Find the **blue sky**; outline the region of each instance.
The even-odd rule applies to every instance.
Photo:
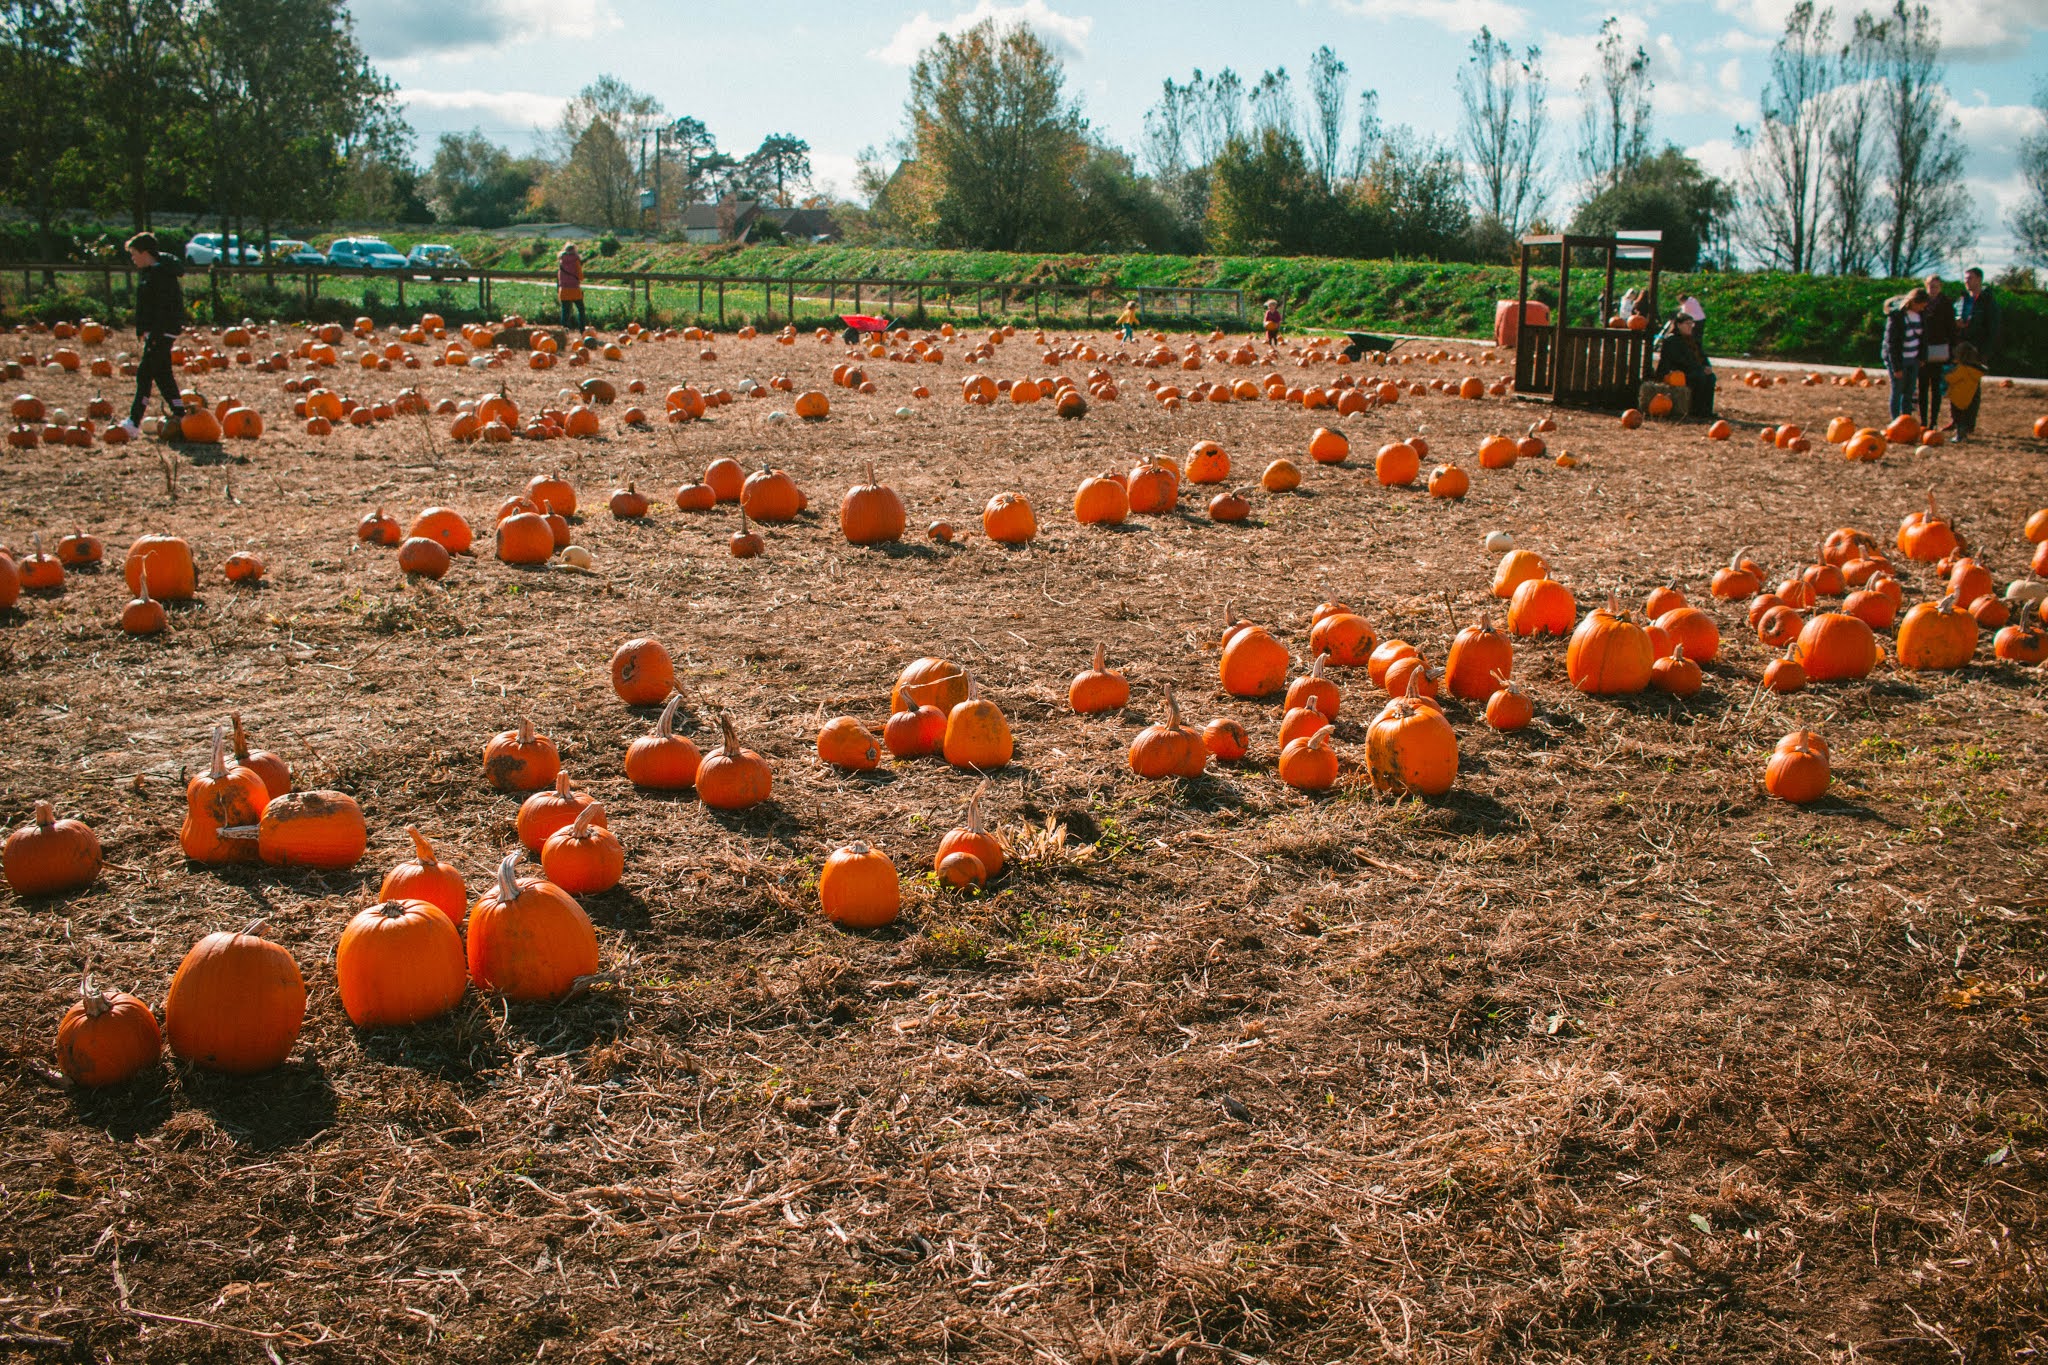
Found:
[[[1163,79],[1231,67],[1249,82],[1270,67],[1305,76],[1311,51],[1328,43],[1349,66],[1354,89],[1377,89],[1382,117],[1449,140],[1457,135],[1456,71],[1481,23],[1518,45],[1540,44],[1551,85],[1550,208],[1557,213],[1575,200],[1569,165],[1578,120],[1577,79],[1592,65],[1599,25],[1610,13],[1653,57],[1655,136],[1687,148],[1718,174],[1735,170],[1734,127],[1754,123],[1770,50],[1793,0],[1633,0],[1625,5],[1543,0],[1190,0],[1168,5],[1079,0],[983,0],[949,3],[622,0],[352,0],[359,38],[378,66],[399,85],[425,160],[438,133],[476,127],[516,149],[528,149],[578,87],[606,72],[658,97],[671,112],[701,117],[728,151],[748,151],[769,133],[790,132],[811,142],[818,176],[851,193],[856,154],[899,136],[910,61],[935,36],[988,16],[1031,23],[1067,60],[1069,85],[1092,125],[1133,151]],[[1981,223],[1976,258],[1995,268],[2012,256],[2005,215],[2020,193],[2015,149],[2040,119],[2031,102],[2034,83],[2048,74],[2048,0],[1936,0],[1948,59],[1948,83],[1969,153],[1967,176]],[[1838,12],[1864,7],[1860,0],[1836,0]]]

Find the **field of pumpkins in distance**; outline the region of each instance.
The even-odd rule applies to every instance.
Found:
[[[1315,338],[903,329],[850,348],[837,333],[451,326],[432,316],[400,328],[249,324],[180,338],[183,427],[122,440],[135,338],[88,322],[0,336],[11,406],[0,480],[0,815],[6,827],[0,1015],[16,1082],[2,1107],[13,1284],[78,1312],[41,1331],[127,1359],[182,1358],[223,1321],[293,1344],[427,1342],[310,1249],[391,1199],[505,1219],[485,1247],[459,1219],[374,1222],[360,1255],[431,1226],[438,1257],[530,1299],[534,1254],[580,1307],[553,1335],[662,1333],[657,1315],[786,1343],[828,1321],[912,1358],[949,1313],[988,1352],[989,1284],[1083,1261],[1112,1299],[1228,1303],[1234,1277],[1174,1270],[1168,1248],[1277,1232],[1297,1270],[1216,1344],[1288,1359],[1357,1342],[1361,1308],[1404,1259],[1438,1329],[1512,1318],[1528,1351],[1584,1346],[1585,1321],[1553,1305],[1540,1244],[1600,1228],[1613,1254],[1574,1273],[1647,1307],[1614,1338],[1726,1346],[1762,1329],[1734,1293],[1699,1317],[1687,1297],[1708,1280],[1768,1298],[1796,1259],[1827,1268],[1773,1310],[1818,1332],[1863,1314],[1876,1339],[1908,1282],[1958,1337],[2045,1312],[2004,1225],[2036,1225],[2048,1164],[2042,864],[2048,853],[2048,385],[1987,383],[1979,432],[1963,444],[1887,416],[1883,375],[1724,370],[1715,424],[1518,402],[1504,352],[1431,342],[1350,363]],[[655,1316],[612,1264],[661,1191],[671,1207],[738,1209],[719,1242],[773,1222],[791,1255],[681,1254]],[[502,1301],[419,1291],[457,1359],[533,1355],[526,1319]],[[258,1194],[232,1178],[251,1159],[334,1188],[277,1214],[310,1247],[236,1269]],[[1001,1310],[1070,1329],[1090,1301],[1065,1269]],[[1040,1220],[1027,1254],[1012,1207],[970,1198],[971,1170],[996,1170]],[[1171,1185],[1171,1205],[1126,1228],[1093,1201]],[[111,1223],[137,1245],[110,1278],[47,1269],[97,1257]],[[1004,1268],[912,1273],[947,1238]],[[1350,1202],[1273,1174],[1288,1163],[1379,1192]],[[1513,1312],[1443,1288],[1465,1276],[1528,1299]],[[897,1286],[873,1304],[817,1286],[880,1279]],[[910,1226],[938,1182],[953,1222]],[[61,1163],[70,1194],[25,1220]],[[1419,1210],[1400,1239],[1371,1210]],[[1158,1164],[1178,1143],[1200,1188]]]

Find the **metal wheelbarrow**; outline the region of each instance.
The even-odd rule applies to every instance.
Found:
[[[1357,331],[1347,331],[1342,333],[1350,342],[1342,354],[1346,361],[1356,363],[1368,352],[1392,352],[1404,339]]]
[[[847,345],[854,345],[860,341],[863,334],[879,334],[888,332],[895,324],[890,320],[869,315],[841,315],[842,322],[846,324],[843,339]]]

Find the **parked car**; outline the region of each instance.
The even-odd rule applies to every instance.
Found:
[[[324,265],[328,263],[328,257],[302,240],[285,239],[273,241],[270,245],[270,258],[273,264],[284,265]]]
[[[263,251],[253,244],[243,245],[238,237],[230,238],[220,232],[200,232],[189,239],[184,260],[191,265],[211,265],[216,263],[257,265],[263,262]]]
[[[330,265],[360,268],[400,270],[406,267],[406,258],[381,239],[368,237],[338,239],[329,246],[326,259]]]
[[[428,274],[434,280],[465,278],[470,265],[452,248],[443,244],[420,244],[413,247],[408,255],[407,264],[409,270]]]

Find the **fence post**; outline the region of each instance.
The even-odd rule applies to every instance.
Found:
[[[792,277],[785,280],[786,310],[785,322],[793,325],[794,317],[794,281]]]
[[[763,324],[772,321],[772,295],[773,283],[772,279],[763,278],[764,294],[764,307]]]
[[[718,283],[716,304],[719,328],[725,326],[725,282],[721,279]]]

